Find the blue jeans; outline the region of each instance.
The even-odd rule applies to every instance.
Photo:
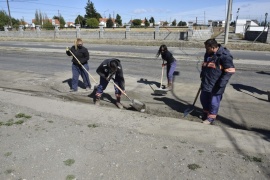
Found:
[[[96,96],[98,97],[102,97],[100,96],[104,93],[103,92],[106,88],[109,82],[104,78],[102,77],[100,77],[100,83],[97,88],[96,92]],[[115,86],[114,85],[115,93],[115,94],[120,96],[121,95],[121,91]],[[120,85],[120,81],[119,79],[115,79],[114,82],[116,84],[119,86]]]
[[[86,88],[88,87],[91,88],[91,85],[88,73],[79,65],[76,65],[72,64],[72,89],[76,91],[78,90],[78,84],[80,74],[83,80],[83,82]],[[86,70],[89,71],[89,67],[87,62],[86,64],[83,65]]]
[[[173,78],[173,74],[176,68],[176,61],[172,62],[171,64],[167,64],[167,78],[169,82],[172,82]]]

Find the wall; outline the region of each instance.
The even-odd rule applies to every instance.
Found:
[[[245,34],[245,40],[253,41],[255,40],[259,42],[268,43],[270,42],[267,42],[267,39],[269,35],[269,33],[264,31],[265,32],[259,31],[247,31]]]
[[[86,39],[84,38],[93,39],[127,39],[150,40],[154,39],[159,40],[205,40],[211,37],[212,32],[209,30],[194,30],[189,32],[162,32],[158,30],[151,32],[139,32],[132,29],[132,31],[121,31],[117,32],[117,31],[113,32],[104,30],[95,31],[91,32],[77,30],[75,31],[66,31],[56,29],[58,30],[42,30],[34,31],[36,30],[30,31],[0,31],[0,37],[5,37],[28,38],[39,38],[60,39],[64,39],[69,38],[67,39],[81,38]]]

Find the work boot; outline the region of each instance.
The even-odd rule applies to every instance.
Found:
[[[116,100],[116,105],[119,109],[123,109],[123,106],[120,102],[121,97],[117,97]]]
[[[168,82],[167,89],[170,90],[172,89],[172,82]]]
[[[99,106],[100,104],[100,98],[98,97],[96,97],[94,102],[96,106]]]

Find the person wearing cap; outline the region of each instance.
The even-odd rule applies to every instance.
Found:
[[[96,71],[99,74],[100,78],[100,82],[98,86],[97,87],[94,101],[96,105],[100,105],[100,99],[110,80],[113,80],[115,84],[119,86],[124,92],[125,90],[125,81],[124,79],[122,66],[120,60],[115,58],[111,58],[113,59],[105,59],[99,66]],[[121,109],[123,108],[123,106],[120,101],[121,99],[121,91],[115,86],[114,85],[116,100],[116,106]]]

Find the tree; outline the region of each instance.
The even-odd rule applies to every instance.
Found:
[[[172,23],[172,26],[176,26],[176,19],[174,19]]]
[[[150,24],[146,18],[145,16],[145,23],[144,21],[145,27],[149,27]]]
[[[122,20],[120,15],[118,13],[116,16],[115,22],[118,26],[122,26]]]
[[[142,19],[135,19],[132,21],[134,27],[135,26],[141,26],[142,21],[140,20]]]
[[[81,27],[85,26],[86,22],[84,18],[80,15],[79,14],[75,20],[75,24],[80,24]]]
[[[54,27],[51,22],[50,22],[48,18],[44,18],[43,23],[43,28],[47,30],[53,30],[54,28]]]
[[[92,1],[91,3],[90,0],[88,0],[86,7],[85,6],[86,13],[84,17],[87,19],[88,18],[96,18],[99,22],[99,20],[102,16],[97,12]]]
[[[155,21],[153,17],[152,16],[149,20],[149,22],[153,24],[154,26],[155,22]]]
[[[163,26],[168,26],[169,23],[166,21],[163,23]]]
[[[182,21],[180,21],[177,26],[187,26],[187,23]]]
[[[89,27],[94,28],[99,26],[99,21],[95,18],[90,18],[86,20],[86,25]]]
[[[40,10],[39,13],[37,9],[35,13],[35,22],[33,22],[37,25],[42,25],[43,16],[42,15]]]
[[[1,10],[0,13],[0,20],[1,18],[0,25],[0,30],[3,30],[4,28],[4,26],[8,25],[9,21],[9,17],[5,11],[3,10]]]
[[[110,14],[109,13],[109,17],[107,21],[106,22],[106,27],[111,28],[114,26],[114,22],[113,21]]]

